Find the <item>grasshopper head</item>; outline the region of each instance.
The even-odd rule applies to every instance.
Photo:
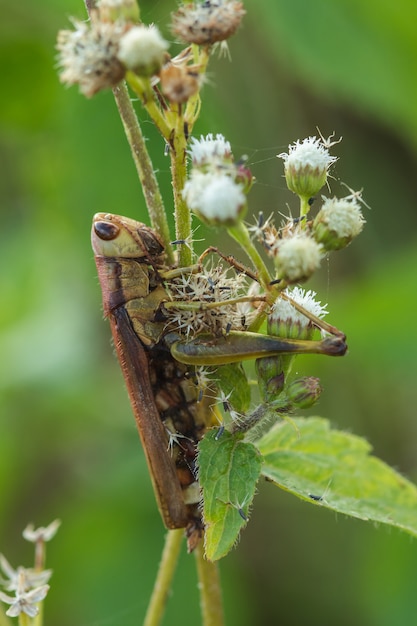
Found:
[[[141,223],[131,219],[113,214],[103,213],[97,213],[93,219],[91,238],[94,252],[96,256],[131,258],[141,258],[145,257],[156,260],[163,254],[164,248],[159,236],[152,229]]]

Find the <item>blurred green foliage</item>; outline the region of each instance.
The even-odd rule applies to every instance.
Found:
[[[48,563],[55,571],[46,609],[47,624],[120,626],[140,623],[148,600],[164,536],[119,369],[110,346],[110,332],[101,315],[99,289],[89,238],[92,214],[98,210],[122,213],[145,221],[144,204],[119,119],[110,92],[86,101],[75,89],[65,90],[57,80],[54,46],[58,29],[69,27],[68,15],[85,16],[81,0],[3,3],[0,27],[0,65],[4,83],[0,101],[1,273],[0,346],[0,549],[14,565],[30,563],[31,551],[19,534],[29,520],[43,526],[58,516],[64,523],[49,548]],[[334,151],[340,158],[334,174],[356,190],[364,185],[364,197],[371,207],[363,235],[346,250],[332,256],[312,285],[329,304],[330,320],[348,333],[350,352],[343,360],[298,358],[299,369],[321,377],[325,390],[318,410],[335,425],[369,438],[379,456],[409,477],[417,480],[416,291],[416,174],[417,116],[415,108],[417,40],[415,36],[417,6],[413,0],[398,0],[396,4],[354,0],[308,2],[301,0],[246,0],[247,18],[230,45],[233,62],[214,60],[204,92],[203,115],[194,133],[221,132],[231,141],[236,158],[245,153],[258,180],[249,197],[253,213],[288,212],[287,202],[296,211],[294,199],[285,188],[280,162],[274,157],[296,139],[315,134],[317,125],[326,137],[334,130],[345,139]],[[417,546],[408,536],[344,519],[302,502],[265,484],[255,502],[253,517],[237,549],[221,564],[228,625],[279,624],[400,626],[412,623],[416,613]],[[183,554],[165,624],[198,624],[198,602],[193,559]],[[169,169],[162,142],[145,119],[144,126],[167,206],[171,207]],[[141,2],[143,21],[166,24],[176,3],[166,0]],[[331,191],[341,193],[336,180]],[[233,251],[227,240],[222,249]]]

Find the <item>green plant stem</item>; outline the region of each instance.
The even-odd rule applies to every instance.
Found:
[[[308,215],[308,214],[310,210],[310,206],[308,202],[309,198],[300,196],[300,216],[301,218]],[[301,223],[301,228],[305,228],[306,220],[302,220]]]
[[[30,619],[25,613],[21,612],[19,615],[19,626],[30,626]]]
[[[204,548],[201,541],[194,552],[196,560],[200,592],[200,604],[203,626],[224,626],[224,619],[220,580],[218,564],[207,561],[204,557]]]
[[[133,158],[142,187],[152,227],[159,233],[164,243],[166,251],[168,263],[173,265],[174,261],[173,251],[170,243],[171,239],[167,220],[162,198],[157,181],[138,120],[134,110],[132,104],[126,84],[123,82],[113,89],[113,92],[122,121],[128,142],[130,146]]]
[[[181,545],[184,533],[183,529],[168,530],[166,537],[165,543],[157,575],[153,591],[143,625],[144,626],[159,626],[163,616],[167,599],[171,586],[173,577],[180,553]]]
[[[264,290],[269,291],[270,287],[271,277],[267,268],[262,258],[259,254],[250,237],[248,230],[242,221],[239,221],[235,226],[227,228],[229,233],[241,246],[244,251],[249,257],[254,265],[258,273],[258,278],[260,283]]]
[[[3,611],[3,609],[0,609],[0,626],[12,626],[12,621],[8,619],[8,618]]]
[[[186,181],[186,151],[187,141],[184,132],[183,118],[179,113],[172,141],[170,154],[171,158],[171,169],[175,211],[176,235],[176,240],[187,242],[188,245],[181,245],[179,248],[179,257],[178,262],[180,267],[187,267],[192,264],[191,229],[191,214],[189,209],[182,196],[182,192]]]

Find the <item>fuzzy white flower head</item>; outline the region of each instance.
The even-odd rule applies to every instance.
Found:
[[[301,306],[307,312],[321,319],[329,312],[326,310],[327,304],[322,305],[321,302],[315,299],[316,292],[310,290],[306,291],[298,286],[290,290],[288,289],[283,292],[284,295],[289,297],[291,300],[281,297],[275,303],[271,313],[268,318],[268,332],[283,337],[303,338],[304,339],[313,337],[314,327],[309,317],[296,309],[292,302]]]
[[[199,167],[212,164],[222,163],[225,161],[230,161],[232,154],[230,143],[225,138],[222,134],[218,134],[214,137],[212,133],[205,136],[201,135],[199,139],[193,137],[191,140],[188,152],[191,158],[194,167]]]
[[[186,183],[183,190],[183,197],[189,207],[201,219],[207,223],[213,225],[233,225],[241,216],[242,211],[246,208],[246,198],[243,192],[241,185],[225,174],[221,173],[203,173],[198,170],[193,170],[191,177]]]
[[[341,199],[335,198],[324,198],[324,202],[313,223],[313,231],[315,239],[324,246],[326,250],[333,250],[343,248],[362,231],[365,222],[360,205],[355,196],[350,196]]]
[[[276,255],[274,260],[278,272],[278,276],[290,283],[300,282],[310,277],[318,268],[320,264],[322,254],[320,245],[315,240],[308,236],[300,233],[299,235],[279,241],[274,251]]]
[[[156,26],[148,26],[141,25],[132,27],[121,39],[119,47],[118,58],[123,64],[127,68],[134,71],[138,74],[144,76],[150,76],[158,72],[163,63],[165,53],[168,47],[168,43],[164,39]]]
[[[328,314],[327,307],[327,303],[323,305],[315,299],[317,292],[310,290],[307,291],[302,288],[296,287],[284,291],[285,295],[289,296],[295,303],[300,305],[308,312],[321,319]],[[307,326],[311,323],[309,319],[294,307],[291,302],[280,297],[276,302],[271,313],[271,318],[291,322],[296,322],[303,326]]]
[[[55,535],[61,523],[61,521],[57,519],[50,524],[46,527],[40,527],[35,529],[33,524],[28,524],[26,528],[23,531],[23,536],[26,540],[34,543],[40,541],[50,541]]]
[[[317,138],[315,136],[304,139],[303,141],[298,140],[289,146],[289,152],[276,155],[284,160],[284,170],[288,188],[299,196],[310,198],[314,196],[323,186],[326,182],[329,168],[337,159],[337,157],[331,156],[328,149],[329,143],[321,138]]]

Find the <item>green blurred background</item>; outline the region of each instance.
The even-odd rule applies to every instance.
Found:
[[[163,532],[119,369],[112,350],[108,325],[102,321],[100,292],[89,240],[91,217],[95,211],[117,212],[145,220],[144,204],[112,96],[106,92],[87,102],[74,88],[65,89],[57,79],[54,47],[57,29],[69,27],[68,16],[85,17],[82,0],[24,0],[2,4],[0,59],[3,84],[0,102],[1,268],[0,351],[0,549],[14,565],[31,563],[31,548],[19,535],[28,521],[44,526],[58,516],[64,523],[49,549],[48,565],[55,571],[47,604],[47,624],[65,626],[132,626],[142,621],[162,546]],[[334,131],[345,139],[332,151],[339,156],[331,192],[342,194],[339,179],[355,189],[364,188],[367,225],[363,234],[347,249],[332,256],[310,285],[329,306],[331,321],[348,333],[350,352],[343,360],[299,358],[299,371],[321,376],[325,391],[317,411],[337,426],[368,438],[378,455],[410,478],[417,481],[416,289],[417,285],[417,156],[417,4],[412,0],[382,3],[377,0],[246,0],[247,18],[230,45],[233,62],[213,60],[204,94],[203,113],[194,133],[221,132],[230,140],[236,157],[246,154],[258,181],[249,195],[252,213],[297,209],[282,177],[282,163],[274,157],[297,138]],[[250,523],[237,549],[221,563],[228,626],[274,625],[405,626],[416,620],[417,543],[407,535],[340,517],[317,506],[309,506],[267,484],[261,484]],[[199,624],[197,591],[193,558],[183,553],[164,624]],[[168,206],[170,202],[169,164],[149,122],[143,125]],[[143,21],[166,25],[176,4],[171,0],[141,2]],[[234,250],[226,239],[221,245],[226,252]]]

